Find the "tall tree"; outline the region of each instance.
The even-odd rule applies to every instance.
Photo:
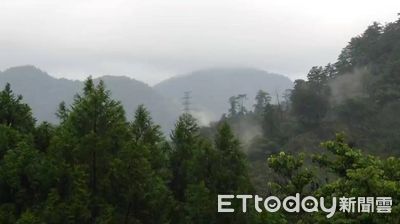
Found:
[[[90,219],[92,224],[106,217],[100,217],[100,215],[106,215],[107,205],[102,196],[107,193],[107,186],[109,182],[106,175],[110,169],[110,165],[111,157],[116,155],[125,143],[127,139],[128,135],[127,123],[125,119],[125,114],[123,109],[121,103],[111,99],[109,91],[106,90],[104,84],[101,80],[98,85],[94,84],[92,79],[88,78],[85,83],[83,94],[76,96],[62,128],[66,129],[63,134],[71,138],[69,148],[74,152],[65,157],[71,159],[68,163],[73,166],[78,165],[84,169],[88,174],[89,179],[88,184],[91,194],[90,209],[91,210]]]
[[[143,105],[139,105],[135,113],[133,122],[131,122],[130,127],[130,132],[132,136],[132,141],[138,146],[147,148],[149,152],[148,158],[154,170],[165,177],[169,175],[166,169],[168,165],[169,154],[169,150],[166,142],[161,131],[161,126],[154,124],[149,112]]]
[[[215,137],[215,146],[217,153],[217,158],[214,162],[213,179],[215,186],[215,194],[231,194],[235,195],[240,194],[251,194],[254,192],[248,173],[248,168],[245,155],[241,150],[240,141],[234,136],[233,132],[227,122],[222,122],[218,128],[218,131]],[[255,223],[256,221],[254,214],[250,211],[249,213],[221,214],[217,214],[217,223]],[[241,203],[234,203],[233,205],[236,211],[240,211],[241,207]]]
[[[229,117],[235,117],[238,113],[238,100],[236,96],[231,96],[229,99],[230,108],[229,109]]]
[[[130,125],[130,141],[126,144],[113,161],[112,169],[110,176],[112,188],[114,193],[112,194],[115,199],[114,204],[121,204],[120,208],[122,215],[121,222],[126,223],[134,223],[138,222],[145,223],[164,223],[169,222],[170,212],[174,201],[167,185],[170,175],[168,168],[168,155],[165,149],[165,143],[159,126],[154,124],[147,109],[141,104],[135,112],[134,120]]]
[[[259,115],[263,113],[264,112],[267,105],[270,104],[271,100],[271,98],[270,94],[262,90],[259,90],[256,95],[255,99],[256,103],[254,105],[254,113]]]
[[[303,80],[296,80],[295,85],[290,97],[292,109],[292,111],[300,123],[306,128],[312,128],[318,125],[324,117],[327,111],[328,111],[329,103],[327,95],[320,93],[319,94],[320,90],[316,90],[316,87],[307,82]],[[319,88],[319,85],[316,86]]]
[[[171,188],[174,193],[176,198],[181,201],[184,201],[185,190],[193,177],[190,174],[193,164],[193,160],[200,140],[199,137],[199,128],[197,124],[195,119],[189,113],[185,113],[179,117],[174,129],[171,134],[172,146],[171,162],[172,176]]]
[[[10,83],[7,83],[4,90],[0,91],[0,124],[6,125],[11,127],[15,129],[26,133],[32,131],[34,127],[35,121],[32,115],[31,108],[26,104],[22,102],[22,95],[15,95],[11,89]]]
[[[247,170],[247,166],[245,160],[245,155],[241,152],[240,147],[239,141],[235,137],[228,123],[224,122],[220,126],[217,134],[215,138],[215,145],[220,157],[219,165],[220,174],[221,174],[217,188],[220,193],[224,192],[233,194],[242,190],[249,191],[249,182]]]

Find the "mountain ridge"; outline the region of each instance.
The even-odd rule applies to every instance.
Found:
[[[149,109],[156,123],[160,124],[166,132],[173,127],[175,121],[182,112],[182,96],[185,91],[192,91],[192,113],[199,121],[201,125],[206,125],[210,122],[219,119],[222,114],[228,111],[228,100],[230,96],[241,94],[248,94],[247,106],[250,107],[256,92],[261,89],[268,91],[274,98],[275,94],[282,95],[282,91],[294,85],[290,79],[283,75],[267,72],[260,69],[238,67],[234,68],[211,68],[199,70],[173,77],[153,86],[127,76],[115,76],[107,75],[93,79],[97,82],[100,78],[105,82],[106,88],[110,90],[112,98],[121,101],[124,106],[127,117],[131,118],[137,106],[143,104]],[[24,97],[24,101],[30,105],[35,116],[40,121],[48,121],[56,124],[58,120],[55,114],[59,104],[64,101],[67,105],[71,104],[75,95],[81,92],[83,85],[83,81],[63,78],[56,78],[44,71],[32,65],[26,65],[8,68],[0,73],[0,89],[8,82],[16,94],[20,94]]]
[[[30,65],[12,67],[0,72],[0,88],[4,87],[6,83],[10,83],[14,93],[23,95],[23,101],[29,104],[35,116],[39,122],[46,121],[57,124],[58,120],[55,114],[59,104],[64,101],[67,105],[71,104],[75,95],[81,92],[83,85],[83,81],[66,79],[67,78],[55,78],[37,67]],[[138,105],[143,104],[149,109],[156,122],[165,127],[172,127],[177,115],[178,111],[175,107],[168,104],[167,100],[155,91],[147,84],[137,80],[124,76],[104,76],[94,79],[96,82],[101,79],[105,81],[106,88],[110,90],[112,98],[121,101],[124,106],[128,118],[133,117],[134,111]]]
[[[163,95],[178,103],[186,90],[191,92],[193,108],[193,113],[201,112],[200,117],[206,121],[217,120],[222,114],[227,112],[229,106],[228,101],[229,97],[245,93],[248,97],[246,104],[248,108],[252,107],[253,100],[258,90],[263,90],[269,92],[272,97],[274,103],[277,97],[283,97],[283,92],[287,89],[292,88],[293,82],[287,77],[283,75],[274,73],[270,73],[265,70],[245,67],[236,67],[231,68],[213,68],[198,70],[187,74],[179,75],[163,81],[153,87]]]

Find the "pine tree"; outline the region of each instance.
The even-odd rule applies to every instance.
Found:
[[[95,223],[100,220],[106,219],[109,214],[107,211],[111,209],[105,197],[109,190],[109,181],[106,176],[110,172],[112,157],[116,156],[128,139],[128,127],[123,109],[121,103],[111,99],[110,94],[101,80],[97,86],[90,77],[85,83],[82,95],[76,96],[70,110],[63,110],[64,120],[60,132],[61,136],[57,137],[60,141],[57,147],[64,154],[58,155],[65,161],[68,168],[66,170],[68,178],[74,178],[68,175],[69,170],[77,168],[82,169],[87,175],[87,181],[90,194],[90,222]]]
[[[3,91],[0,91],[0,124],[6,125],[15,129],[22,132],[27,133],[33,130],[35,122],[34,118],[32,116],[31,108],[26,104],[22,102],[22,96],[20,95],[16,96],[13,92],[9,83],[7,83]]]
[[[134,121],[130,125],[130,132],[132,136],[132,140],[135,145],[139,146],[148,150],[149,154],[147,157],[150,162],[152,167],[157,173],[162,174],[165,178],[170,175],[167,170],[169,153],[167,144],[165,140],[161,131],[161,127],[153,123],[152,119],[148,110],[143,105],[139,105],[139,106],[135,112]]]
[[[198,149],[199,137],[199,128],[195,120],[190,114],[186,113],[179,117],[171,136],[172,143],[171,166],[172,173],[171,188],[174,193],[176,198],[180,201],[184,201],[185,190],[190,182],[194,177],[192,177],[190,172],[193,168],[193,164],[196,151]]]
[[[16,147],[7,151],[0,164],[0,183],[2,196],[0,196],[1,205],[0,210],[5,208],[3,203],[12,203],[13,210],[7,214],[9,222],[12,223],[12,217],[24,216],[25,213],[31,211],[31,214],[38,213],[41,206],[48,193],[56,184],[59,171],[56,161],[50,159],[43,153],[38,150],[34,149],[30,143],[21,141]]]
[[[240,143],[233,133],[227,122],[224,122],[219,126],[217,135],[215,137],[215,145],[217,152],[218,159],[212,162],[218,167],[215,167],[214,172],[215,196],[218,194],[252,194],[254,190],[250,182],[250,179],[248,175],[248,168],[246,162],[246,156],[241,152]],[[256,218],[253,213],[238,213],[226,215],[227,214],[217,214],[217,223],[254,223]],[[241,204],[234,203],[233,205],[236,211],[240,211],[241,207]]]
[[[163,147],[164,141],[158,125],[154,125],[148,111],[141,104],[135,112],[135,118],[130,127],[130,140],[118,154],[112,163],[112,169],[109,177],[113,191],[114,204],[117,204],[121,214],[119,219],[121,223],[166,223],[169,221],[170,211],[172,207],[173,201],[172,195],[167,186],[167,181],[169,177],[169,173],[167,169],[167,157]]]
[[[208,222],[215,222],[209,215],[214,214],[216,210],[210,205],[214,205],[211,200],[212,195],[216,195],[209,188],[214,186],[214,182],[212,177],[213,173],[212,163],[215,163],[213,150],[210,144],[199,136],[199,128],[194,118],[189,114],[186,113],[179,117],[171,136],[172,142],[171,146],[172,150],[170,164],[172,175],[170,186],[177,202],[173,218],[173,223],[204,223],[205,217],[209,217]]]

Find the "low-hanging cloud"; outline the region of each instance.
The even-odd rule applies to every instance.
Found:
[[[399,1],[385,0],[378,5],[363,1],[363,10],[355,10],[360,7],[359,3],[340,0],[327,7],[325,3],[317,0],[296,1],[234,0],[223,0],[219,1],[201,0],[186,1],[174,0],[167,1],[161,0],[117,0],[113,1],[97,0],[1,0],[0,5],[0,69],[22,64],[34,64],[54,75],[70,78],[81,79],[90,74],[95,76],[106,75],[126,75],[150,83],[154,83],[177,74],[207,67],[228,66],[238,66],[255,67],[289,75],[293,79],[303,76],[312,65],[325,64],[336,59],[336,56],[349,39],[363,31],[373,20],[390,21],[394,19],[400,5]]]
[[[329,82],[329,86],[331,91],[331,102],[334,104],[339,104],[348,99],[365,96],[366,93],[365,88],[366,80],[371,75],[367,68],[363,67],[364,68],[357,68],[353,70],[353,71],[337,77]]]

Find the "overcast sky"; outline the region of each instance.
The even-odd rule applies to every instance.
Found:
[[[255,67],[286,75],[292,79],[303,78],[312,65],[323,65],[335,61],[337,56],[350,38],[363,32],[368,25],[375,21],[384,23],[396,20],[400,11],[400,0],[337,0],[333,1],[311,0],[125,0],[0,0],[0,71],[12,66],[29,64],[37,66],[54,76],[75,79],[82,79],[89,75],[97,76],[106,75],[125,75],[152,84],[169,77],[202,68],[236,66]]]

